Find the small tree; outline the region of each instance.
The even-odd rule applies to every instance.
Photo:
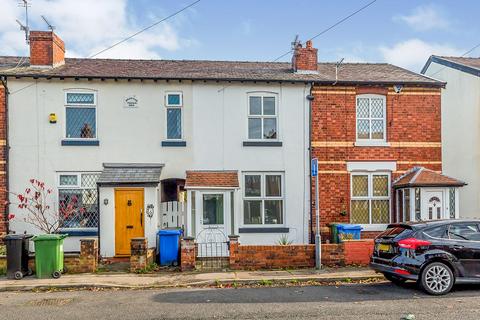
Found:
[[[57,233],[62,226],[63,221],[65,220],[83,216],[85,209],[82,207],[79,208],[79,201],[76,195],[74,195],[64,201],[59,201],[58,210],[53,206],[52,193],[52,189],[46,188],[45,183],[35,179],[30,179],[30,187],[27,187],[23,193],[10,193],[14,195],[19,202],[15,203],[19,209],[27,211],[27,216],[23,221],[34,226],[43,232],[48,234]],[[11,212],[8,216],[9,220],[14,219],[15,215]]]

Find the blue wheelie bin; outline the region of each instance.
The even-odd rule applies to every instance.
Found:
[[[343,224],[339,224],[338,226],[337,224],[338,238],[339,242],[342,242],[344,240],[360,240],[360,238],[362,227],[359,225]]]
[[[181,233],[182,235],[182,230],[178,229],[172,230],[159,230],[157,234],[157,239],[158,261],[159,265],[165,266],[172,265],[177,266],[179,263],[180,239]]]

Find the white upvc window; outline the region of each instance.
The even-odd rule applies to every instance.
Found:
[[[182,123],[183,121],[183,97],[182,92],[169,92],[165,94],[166,117],[166,136],[167,140],[181,140],[183,137]]]
[[[386,96],[370,94],[364,94],[356,96],[356,138],[357,142],[386,142]]]
[[[278,99],[276,94],[268,93],[252,93],[248,95],[248,140],[278,140]]]
[[[390,223],[390,173],[384,172],[356,172],[351,174],[351,193],[350,218],[352,223],[361,224],[386,224]]]
[[[81,91],[70,91],[65,93],[65,105],[66,109],[65,112],[65,139],[72,139],[85,140],[92,139],[97,139],[97,114],[96,110],[97,102],[97,97],[96,92]]]
[[[284,225],[284,174],[280,172],[248,172],[243,174],[243,225],[253,226],[256,225]]]
[[[98,172],[62,172],[58,174],[57,188],[58,190],[58,206],[60,223],[61,229],[82,228],[98,228],[98,200],[97,181],[100,175]]]

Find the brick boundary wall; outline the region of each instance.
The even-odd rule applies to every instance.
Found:
[[[138,238],[132,238],[130,244],[131,248],[130,263],[130,272],[135,272],[146,269],[147,266],[152,262],[153,262],[154,256],[151,252],[148,247],[148,242],[147,238],[142,237]]]
[[[229,267],[233,270],[249,270],[272,269],[297,268],[313,268],[315,265],[315,244],[273,245],[241,245],[238,240],[239,236],[229,236]],[[322,244],[322,265],[329,266],[364,265],[368,265],[373,249],[373,239],[365,239],[363,240],[353,240],[345,241],[339,244]],[[190,237],[186,237],[181,240],[181,271],[191,271],[196,269],[196,248],[195,239]]]
[[[65,273],[69,274],[88,273],[92,273],[96,271],[98,266],[98,243],[97,239],[80,239],[81,246],[80,244],[81,249],[80,253],[64,253],[64,263]],[[7,260],[6,256],[0,256],[0,271],[6,271],[7,265]],[[30,253],[29,260],[29,266],[34,273],[35,271],[35,255]]]
[[[345,264],[350,265],[354,264],[363,265],[368,265],[370,261],[370,258],[373,253],[374,245],[374,241],[371,239],[366,239],[362,240],[351,240],[343,242],[344,248],[344,254]]]
[[[195,270],[196,264],[196,248],[195,239],[192,237],[185,237],[181,239],[181,242],[180,267],[181,271],[190,271]]]

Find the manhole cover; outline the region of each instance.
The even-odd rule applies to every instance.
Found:
[[[62,306],[67,304],[73,301],[73,299],[64,299],[56,298],[52,298],[50,299],[45,299],[30,301],[28,304],[32,306]]]

